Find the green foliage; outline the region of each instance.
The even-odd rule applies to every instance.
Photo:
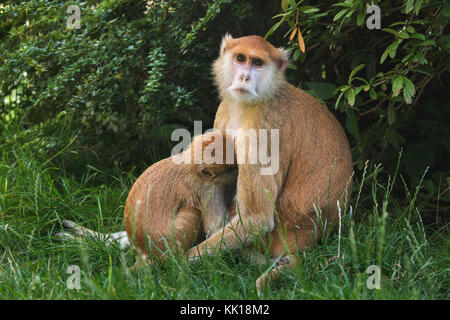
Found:
[[[131,275],[128,268],[134,261],[133,251],[123,252],[94,239],[86,244],[61,243],[52,236],[61,229],[60,219],[70,219],[101,232],[123,231],[122,210],[129,189],[142,168],[168,155],[171,145],[170,134],[174,128],[192,128],[193,120],[204,120],[204,129],[211,125],[217,106],[217,95],[211,83],[210,66],[217,53],[221,37],[226,31],[237,37],[250,34],[266,35],[275,46],[289,46],[292,58],[287,75],[290,82],[305,89],[333,111],[345,127],[351,143],[356,168],[352,208],[343,211],[340,236],[326,237],[319,245],[302,256],[300,267],[286,272],[264,297],[276,299],[329,299],[333,298],[406,299],[448,299],[448,223],[445,218],[450,200],[449,158],[450,140],[447,122],[450,117],[450,106],[448,97],[450,36],[446,32],[450,7],[445,1],[419,0],[373,1],[381,7],[381,30],[368,30],[365,24],[367,2],[362,0],[328,1],[291,0],[271,1],[175,1],[92,0],[82,1],[3,1],[0,5],[0,186],[0,298],[113,298],[256,299],[254,281],[268,266],[254,266],[240,253],[233,252],[204,258],[201,264],[189,263],[181,257],[172,257],[165,263]],[[371,291],[365,286],[367,266],[378,264],[382,270],[382,290]],[[69,290],[66,285],[67,266],[78,264],[82,271],[82,290]],[[81,29],[67,29],[68,6],[74,4],[81,8]],[[400,163],[397,158],[397,149],[403,149],[404,156]],[[367,165],[366,159],[385,165]],[[287,40],[295,28],[297,38]],[[306,53],[299,48],[305,43]]]
[[[354,159],[360,171],[366,159],[380,161],[391,167],[395,165],[395,156],[400,148],[405,148],[406,157],[401,170],[407,174],[411,185],[417,185],[420,174],[430,165],[434,175],[425,179],[430,191],[429,198],[436,200],[449,182],[449,172],[450,137],[443,119],[448,118],[449,103],[450,37],[444,31],[448,25],[449,7],[445,1],[421,0],[371,1],[356,0],[334,1],[281,1],[281,13],[273,17],[277,20],[265,35],[270,40],[277,35],[283,36],[292,53],[293,69],[289,74],[291,81],[307,88],[329,108],[342,112],[345,116],[337,115],[343,120],[350,135]],[[372,14],[365,13],[369,4],[379,5],[381,12],[381,30],[367,28],[366,21]],[[306,45],[306,53],[301,52],[298,35],[289,37],[298,27]],[[448,191],[445,196],[446,202],[450,200]],[[431,129],[430,123],[435,123],[435,128]]]
[[[139,159],[149,158],[154,150],[169,150],[168,141],[155,139],[155,132],[163,125],[191,126],[192,117],[210,121],[213,113],[204,102],[200,104],[202,88],[208,88],[202,99],[213,100],[208,70],[209,62],[205,57],[205,43],[191,41],[185,54],[180,58],[180,44],[191,30],[190,26],[204,9],[202,4],[197,1],[168,1],[152,5],[146,13],[146,1],[91,1],[85,2],[31,1],[18,4],[12,3],[2,5],[0,19],[0,87],[1,96],[9,98],[0,100],[0,113],[6,114],[11,110],[21,115],[21,121],[29,126],[42,125],[48,121],[70,119],[72,128],[76,128],[78,136],[77,144],[102,153],[105,160],[120,151],[119,160],[126,161],[134,156]],[[70,4],[79,5],[81,13],[81,29],[67,29],[66,22],[69,16],[66,10]],[[182,10],[189,5],[190,11]]]
[[[6,147],[17,139],[27,145],[38,144],[37,152],[51,156],[67,145],[72,152],[59,157],[55,164],[76,173],[89,163],[109,167],[116,161],[126,169],[137,165],[141,167],[168,155],[171,147],[170,132],[177,127],[192,128],[192,120],[204,120],[204,129],[211,125],[217,105],[217,95],[211,83],[210,66],[217,53],[221,35],[229,30],[235,36],[265,32],[271,42],[278,46],[289,46],[292,58],[287,75],[291,82],[305,88],[334,112],[345,126],[350,137],[356,168],[361,170],[365,159],[380,161],[392,168],[395,164],[395,155],[400,147],[406,150],[401,170],[408,178],[409,186],[417,185],[420,174],[429,166],[431,174],[425,178],[426,201],[448,203],[450,136],[443,119],[449,116],[449,101],[445,85],[448,81],[450,38],[444,31],[448,23],[449,5],[442,1],[415,1],[373,2],[381,7],[381,30],[369,30],[365,24],[367,3],[361,0],[336,2],[280,1],[276,7],[262,1],[236,2],[224,0],[207,3],[194,0],[153,3],[146,9],[147,1],[90,1],[78,3],[71,1],[49,1],[7,2],[0,7],[0,95],[0,123],[3,133],[0,142]],[[72,4],[79,5],[81,13],[81,29],[67,29],[67,7]],[[306,43],[305,54],[299,47]]]
[[[15,145],[8,149],[0,149],[0,261],[0,299],[259,299],[254,283],[255,279],[267,269],[269,265],[254,265],[240,250],[204,257],[199,262],[188,262],[184,256],[169,255],[165,262],[132,273],[129,268],[134,262],[133,250],[122,251],[115,245],[109,247],[95,237],[84,242],[59,241],[53,234],[62,230],[61,219],[70,219],[84,226],[103,232],[115,232],[123,229],[122,212],[128,191],[136,177],[132,174],[126,175],[116,168],[110,176],[93,167],[87,168],[81,178],[75,179],[49,164],[46,157],[36,155],[34,151]],[[384,180],[380,165],[367,165],[363,174],[355,177],[358,192],[353,201],[353,210],[342,210],[341,231],[326,238],[315,247],[300,255],[300,265],[283,273],[262,298],[273,299],[448,299],[449,260],[448,255],[448,222],[436,231],[423,225],[420,211],[417,207],[417,192],[421,189],[412,190],[402,186],[402,181],[393,173],[391,178]],[[371,264],[381,267],[381,289],[369,290],[365,284],[369,276],[366,271]],[[80,291],[67,288],[68,269],[72,265],[79,265],[81,273]],[[401,185],[403,197],[393,198],[392,193],[393,185]],[[89,187],[91,180],[112,182]]]

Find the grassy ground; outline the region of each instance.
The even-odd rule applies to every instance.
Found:
[[[113,232],[122,230],[122,212],[127,193],[135,178],[132,174],[106,174],[92,167],[85,168],[82,176],[75,179],[48,161],[21,147],[0,145],[0,299],[258,299],[253,281],[268,267],[252,264],[237,251],[204,258],[202,262],[188,262],[182,257],[172,257],[166,263],[132,273],[128,268],[135,262],[132,250],[122,251],[117,247],[107,247],[100,241],[90,240],[86,243],[64,242],[55,239],[54,234],[62,229],[60,219],[69,219],[101,232]],[[365,174],[357,175],[352,200],[353,211],[343,212],[341,232],[334,231],[316,247],[300,257],[301,264],[293,270],[286,271],[281,278],[269,288],[264,297],[270,299],[449,299],[449,224],[425,228],[415,204],[419,190],[406,190],[400,177],[381,182],[380,167],[369,165]],[[366,284],[369,275],[365,271],[371,264],[381,267],[381,289],[370,290]],[[69,289],[66,282],[72,274],[67,272],[70,265],[78,265],[81,272],[81,290]],[[404,193],[393,196],[392,188],[394,184],[403,188]]]

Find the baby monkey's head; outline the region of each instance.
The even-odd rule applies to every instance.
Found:
[[[187,151],[190,155],[193,168],[197,176],[207,183],[221,184],[236,181],[237,177],[238,169],[234,152],[234,142],[233,138],[216,130],[215,131],[194,137],[190,147]]]

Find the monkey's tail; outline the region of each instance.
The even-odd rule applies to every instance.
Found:
[[[277,279],[280,275],[283,270],[295,267],[298,263],[297,255],[293,254],[288,254],[288,255],[281,257],[277,264],[274,268],[267,272],[261,275],[256,281],[256,287],[259,294],[264,291],[268,284]]]

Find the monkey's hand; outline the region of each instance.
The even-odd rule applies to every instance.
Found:
[[[195,252],[198,250],[194,250],[197,248],[192,248],[192,249],[188,251],[188,260],[192,262],[195,261],[199,261],[201,259],[199,254]]]
[[[208,254],[209,255],[213,254],[222,248],[231,249],[235,249],[247,246],[248,244],[253,242],[252,238],[265,233],[261,233],[260,227],[264,226],[268,223],[264,220],[265,216],[261,215],[253,217],[246,217],[237,215],[223,228],[217,231],[207,239],[189,250],[187,254],[189,260],[197,260],[200,256]]]
[[[202,255],[207,255],[211,254],[213,250],[204,248],[206,246],[201,246],[201,244],[192,248],[188,251],[187,256],[189,261],[195,261],[199,260]],[[204,243],[203,241],[202,245]]]

